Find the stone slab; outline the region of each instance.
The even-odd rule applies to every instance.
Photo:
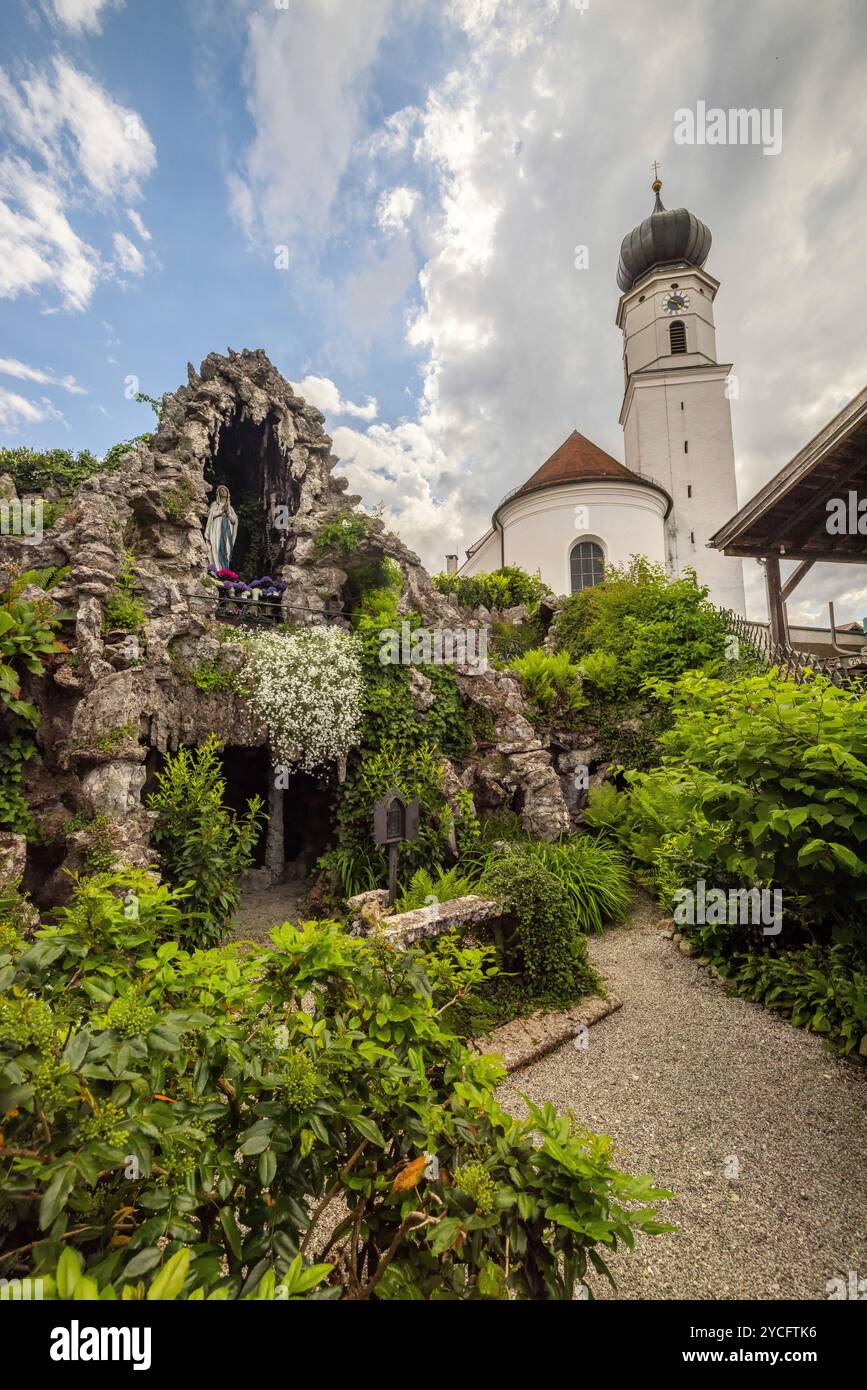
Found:
[[[564,1043],[574,1039],[582,1026],[588,1028],[622,1007],[622,1001],[617,995],[609,994],[607,998],[590,996],[568,1010],[536,1013],[510,1021],[486,1036],[474,1039],[472,1044],[479,1052],[501,1056],[508,1072],[513,1072],[534,1062]]]

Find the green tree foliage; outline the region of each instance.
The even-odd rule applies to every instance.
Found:
[[[532,576],[516,566],[505,566],[486,574],[479,574],[468,577],[455,574],[441,573],[433,577],[433,583],[440,592],[452,596],[460,606],[470,608],[482,606],[491,610],[503,610],[523,604],[532,612],[537,608],[541,598],[552,591],[537,574]]]
[[[167,756],[164,770],[157,774],[157,791],[148,797],[148,809],[158,815],[150,839],[160,854],[162,871],[174,887],[186,889],[182,939],[190,946],[212,946],[220,941],[240,898],[239,879],[252,867],[255,846],[262,830],[261,798],[250,798],[245,816],[239,816],[224,804],[225,785],[219,755],[219,741],[213,733],[197,749],[180,748],[176,754]]]
[[[49,1298],[278,1298],[281,1284],[295,1297],[339,1299],[573,1299],[577,1282],[608,1273],[602,1252],[632,1245],[635,1232],[664,1232],[650,1204],[666,1196],[649,1177],[631,1178],[614,1167],[611,1139],[588,1133],[549,1106],[530,1105],[523,1121],[506,1114],[493,1095],[504,1074],[498,1060],[470,1052],[440,1020],[440,1009],[479,968],[478,960],[442,960],[432,981],[420,955],[350,938],[333,922],[276,927],[271,945],[190,952],[175,939],[188,907],[184,895],[134,872],[77,885],[70,904],[30,947],[0,947],[0,1114],[4,1114],[0,1172],[3,1272],[8,1277],[46,1277]]]

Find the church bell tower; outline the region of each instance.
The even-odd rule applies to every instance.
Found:
[[[720,284],[703,268],[711,247],[711,231],[687,209],[665,210],[660,198],[661,181],[654,178],[655,204],[651,215],[623,239],[617,275],[621,295],[616,322],[623,333],[625,390],[620,419],[624,432],[625,464],[635,473],[659,484],[669,493],[673,504],[666,526],[667,569],[675,577],[691,567],[710,591],[710,600],[719,607],[745,613],[742,562],[707,547],[708,538],[738,510],[730,402],[738,387],[730,364],[718,363],[713,305]]]

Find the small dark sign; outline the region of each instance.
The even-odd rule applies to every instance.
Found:
[[[376,843],[387,845],[417,838],[419,818],[419,804],[417,799],[406,801],[396,789],[392,788],[382,799],[374,804],[374,838]]]
[[[402,842],[418,838],[419,804],[417,799],[405,800],[396,789],[392,787],[384,798],[374,803],[374,841],[387,847],[389,864],[389,904],[393,905],[396,899],[397,877],[397,861],[399,846]]]

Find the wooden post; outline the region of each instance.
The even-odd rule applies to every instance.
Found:
[[[770,555],[765,558],[765,577],[771,640],[777,645],[788,645],[788,631],[785,605],[782,595],[779,557]]]
[[[399,847],[398,843],[389,843],[388,848],[388,905],[393,906],[396,900],[397,884],[397,872]]]

